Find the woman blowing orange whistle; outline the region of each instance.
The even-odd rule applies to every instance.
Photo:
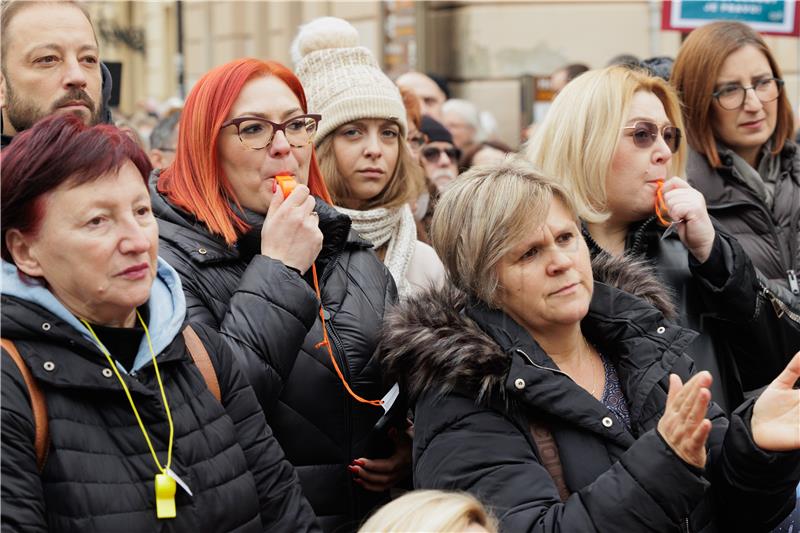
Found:
[[[329,207],[330,198],[318,166],[312,142],[322,117],[309,112],[303,87],[291,71],[278,63],[242,58],[213,69],[197,82],[187,100],[181,123],[175,163],[154,179],[153,205],[161,230],[161,254],[180,273],[190,318],[218,329],[246,364],[248,375],[275,435],[298,474],[303,489],[325,531],[356,523],[386,496],[385,492],[372,493],[354,482],[348,468],[355,459],[374,457],[364,444],[384,409],[357,401],[342,381],[360,398],[380,399],[386,391],[378,366],[372,360],[385,310],[396,300],[396,289],[390,274],[364,241],[351,231],[351,219]],[[286,175],[297,184],[286,196],[278,188]],[[319,295],[314,288],[313,269],[318,275]]]

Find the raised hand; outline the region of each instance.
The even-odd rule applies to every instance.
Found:
[[[751,427],[754,443],[764,450],[778,452],[800,449],[800,389],[793,388],[800,376],[800,351],[792,359],[779,376],[766,388],[755,402],[751,422]]]
[[[711,251],[715,236],[715,230],[711,222],[703,195],[684,180],[678,177],[673,177],[664,183],[664,201],[671,219],[675,221],[682,221],[676,228],[680,239],[694,257],[702,263],[708,259]]]
[[[310,268],[322,248],[323,236],[319,228],[318,216],[314,211],[315,201],[306,185],[298,184],[285,200],[280,186],[273,192],[266,218],[261,234],[261,254],[280,261],[289,267],[296,268],[303,274]]]
[[[683,385],[679,376],[671,373],[667,401],[665,411],[658,423],[657,430],[675,453],[688,464],[701,468],[705,466],[707,455],[705,445],[712,426],[711,422],[705,416],[711,396],[709,388],[712,381],[711,374],[706,371],[701,371]]]

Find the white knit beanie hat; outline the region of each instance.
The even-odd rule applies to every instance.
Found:
[[[397,122],[404,138],[407,133],[406,111],[398,88],[381,70],[369,49],[359,45],[359,36],[357,30],[345,20],[333,17],[322,17],[303,25],[292,44],[291,50],[296,74],[304,88],[310,113],[322,114],[314,144],[319,144],[325,137],[342,125],[355,120],[370,118],[388,119]]]

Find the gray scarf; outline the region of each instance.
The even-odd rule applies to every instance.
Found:
[[[732,158],[735,171],[743,181],[771,211],[773,206],[775,186],[781,171],[780,156],[771,154],[772,141],[768,141],[763,147],[758,169],[754,169],[751,165],[733,151],[718,144],[718,152],[721,156],[728,155]]]

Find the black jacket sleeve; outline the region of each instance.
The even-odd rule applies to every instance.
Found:
[[[261,506],[261,519],[265,532],[320,532],[313,510],[302,492],[298,477],[266,422],[253,391],[242,372],[239,363],[232,355],[229,346],[213,331],[199,326],[195,328],[208,350],[217,371],[223,406],[233,421],[239,442],[245,454],[250,470],[254,476]]]
[[[234,348],[265,412],[269,412],[280,394],[283,384],[289,375],[305,338],[315,322],[320,304],[313,290],[303,278],[279,261],[258,254],[251,261],[232,297],[228,311],[220,325],[220,332]]]
[[[316,296],[310,286],[295,272],[279,261],[260,255],[254,257],[240,279],[229,301],[215,301],[219,292],[228,293],[228,289],[215,291],[213,277],[229,275],[225,269],[213,263],[198,265],[181,252],[165,247],[161,254],[180,274],[187,305],[187,318],[193,323],[205,324],[220,332],[224,340],[238,359],[265,412],[269,412],[280,394],[284,383],[292,369],[303,340],[314,323],[319,308]],[[211,310],[209,305],[218,305],[219,309]]]
[[[2,479],[1,485],[2,503],[0,517],[3,531],[44,532],[48,530],[46,518],[43,488],[38,470],[34,441],[35,430],[33,422],[33,415],[28,390],[21,373],[11,357],[3,349],[2,356],[2,401],[0,408],[2,415],[2,429],[0,433],[1,447]]]
[[[731,415],[730,424],[722,442],[711,443],[712,463],[709,468],[715,495],[715,502],[719,510],[717,517],[723,531],[766,531],[777,525],[794,507],[796,500],[795,490],[800,478],[800,451],[786,452],[767,452],[761,449],[753,442],[750,427],[754,400],[748,400]]]
[[[690,257],[689,263],[692,274],[698,282],[704,304],[709,312],[728,323],[723,332],[729,338],[745,391],[765,386],[780,373],[791,357],[800,347],[800,323],[795,322],[790,314],[784,313],[778,316],[764,291],[764,285],[752,263],[737,240],[718,230],[711,256],[703,265]]]
[[[463,416],[448,416],[446,423],[428,433],[431,439],[423,443],[415,436],[414,462],[415,487],[469,491],[487,504],[500,521],[502,531],[528,532],[594,531],[674,531],[702,498],[708,483],[672,452],[661,437],[652,429],[640,437],[613,466],[589,485],[562,502],[550,475],[539,462],[529,442],[517,425],[505,415],[488,408],[476,407],[473,400],[451,394],[433,403],[423,400],[417,411],[417,424],[426,424],[426,410],[431,409],[462,413]]]

